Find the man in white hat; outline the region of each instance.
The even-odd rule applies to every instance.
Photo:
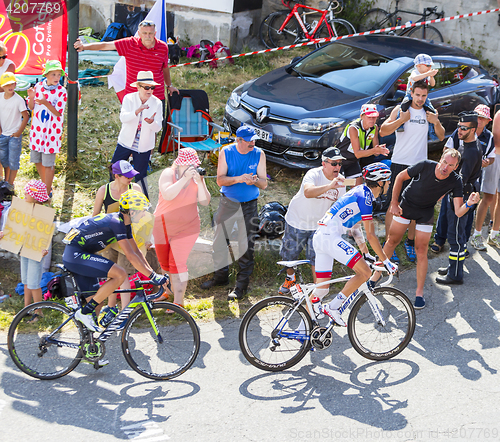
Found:
[[[147,181],[147,170],[151,152],[155,146],[155,134],[162,129],[163,114],[161,101],[152,94],[159,84],[154,80],[152,71],[140,71],[137,75],[137,80],[129,85],[138,89],[135,93],[127,94],[124,98],[120,114],[122,125],[118,138],[118,142],[111,163],[113,164],[121,160],[127,160],[132,156],[135,170],[140,173],[135,178],[136,182],[142,185],[144,195],[148,196]]]

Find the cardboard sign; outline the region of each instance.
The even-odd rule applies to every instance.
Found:
[[[151,242],[151,238],[154,222],[154,218],[152,214],[148,212],[145,212],[145,215],[140,219],[138,223],[132,223],[132,228],[133,236],[139,249],[145,257],[147,252],[146,245],[147,242]],[[124,253],[118,243],[112,243],[111,247],[121,253]]]
[[[0,241],[0,246],[6,250],[16,254],[20,252],[21,256],[40,262],[43,258],[42,251],[48,249],[51,242],[55,226],[54,222],[55,209],[37,204],[29,203],[17,197],[13,197],[12,202],[4,229],[4,238]]]

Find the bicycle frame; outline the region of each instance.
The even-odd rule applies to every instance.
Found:
[[[326,23],[330,38],[332,35],[332,30],[330,25],[326,19],[327,14],[332,21],[333,17],[333,10],[330,2],[327,10],[323,10],[314,8],[306,5],[298,4],[295,5],[283,23],[277,33],[282,33],[286,26],[293,16],[295,16],[305,36],[309,40],[313,40],[313,37],[324,21]],[[312,12],[301,12],[304,17],[309,14],[321,13],[321,18],[317,22],[315,27],[311,31],[311,33],[309,33],[305,25],[300,13],[299,14],[298,9],[309,10]]]

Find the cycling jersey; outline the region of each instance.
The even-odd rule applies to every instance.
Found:
[[[104,249],[109,245],[120,240],[133,238],[131,225],[126,226],[120,213],[112,213],[110,214],[100,214],[83,222],[77,229],[71,229],[64,239],[64,243],[73,246],[77,247],[86,252],[91,253],[96,253]]]
[[[364,184],[353,188],[337,201],[332,206],[318,223],[319,227],[318,232],[326,231],[331,229],[338,230],[341,228],[350,228],[361,221],[372,220],[373,206],[373,192]]]

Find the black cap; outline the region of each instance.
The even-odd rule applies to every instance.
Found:
[[[478,114],[474,111],[463,111],[458,114],[459,118],[459,122],[473,122],[477,123]]]
[[[345,159],[341,154],[340,150],[336,147],[330,147],[323,151],[322,156],[322,161],[325,161],[325,159],[338,160],[345,160]]]

